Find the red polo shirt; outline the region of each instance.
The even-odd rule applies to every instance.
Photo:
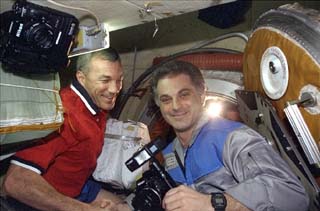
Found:
[[[84,184],[95,168],[97,159],[102,149],[104,136],[106,125],[106,112],[102,112],[93,102],[83,87],[75,80],[71,86],[61,90],[60,94],[64,110],[64,123],[58,132],[57,131],[44,138],[45,143],[40,145],[17,152],[11,162],[15,164],[32,170],[40,174],[58,191],[71,197],[75,197],[79,195]]]

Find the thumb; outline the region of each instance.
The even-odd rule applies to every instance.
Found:
[[[105,208],[111,205],[113,203],[111,201],[107,200],[103,199],[105,200],[102,200],[100,204],[100,208]]]

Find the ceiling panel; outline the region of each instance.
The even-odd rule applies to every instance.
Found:
[[[231,2],[236,0],[162,0],[155,1],[133,0],[75,0],[56,0],[55,2],[72,7],[84,8],[92,12],[102,22],[108,23],[109,27],[109,31],[112,31],[148,22],[185,13],[217,5]],[[80,21],[80,25],[93,25],[96,23],[94,18],[88,12],[80,10],[61,7],[54,4],[48,0],[30,0],[29,2],[63,11],[76,16]],[[10,10],[14,2],[13,0],[0,0],[1,12]]]

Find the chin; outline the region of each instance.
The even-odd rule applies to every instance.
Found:
[[[101,108],[106,111],[112,110],[114,108],[114,104],[106,104],[108,105],[103,105]]]
[[[180,124],[182,123],[178,124],[180,123],[176,124],[172,124],[172,126],[176,131],[183,132],[189,129],[187,128],[190,128],[190,126],[185,124]]]

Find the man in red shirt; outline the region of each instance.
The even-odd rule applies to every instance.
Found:
[[[123,76],[123,72],[119,55],[114,49],[110,48],[89,54],[78,56],[76,78],[70,86],[61,90],[60,94],[64,110],[64,123],[59,130],[54,132],[43,139],[43,144],[17,152],[11,161],[11,164],[4,182],[4,190],[10,196],[34,208],[42,210],[94,211],[103,210],[114,210],[121,201],[118,197],[103,189],[95,182],[89,179],[96,166],[97,159],[102,149],[107,116],[107,112],[114,107],[117,95],[122,87]]]

